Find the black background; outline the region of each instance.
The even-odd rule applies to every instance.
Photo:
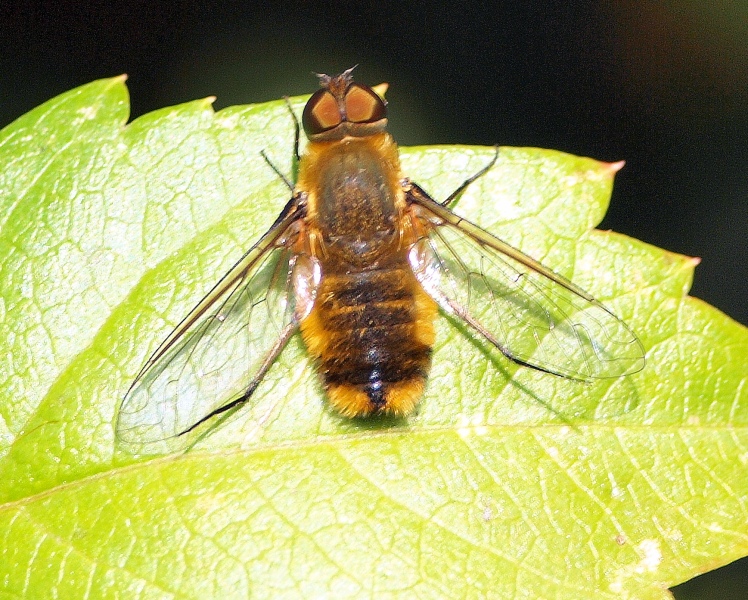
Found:
[[[364,83],[389,82],[390,130],[402,145],[441,143],[492,144],[547,147],[609,161],[626,159],[626,167],[617,176],[610,212],[601,225],[679,253],[702,257],[691,292],[744,323],[748,322],[746,234],[748,215],[748,3],[725,0],[715,2],[620,0],[613,2],[461,2],[437,4],[408,1],[223,3],[166,1],[79,2],[60,0],[53,2],[0,3],[0,127],[56,94],[94,79],[128,73],[133,118],[153,109],[216,94],[216,108],[311,92],[317,85],[311,71],[335,73],[358,63],[357,78]],[[676,598],[745,598],[748,585],[745,563],[736,565],[676,589]]]

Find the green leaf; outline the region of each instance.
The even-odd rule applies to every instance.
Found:
[[[517,366],[476,347],[453,321],[440,317],[431,379],[419,413],[403,422],[350,422],[329,411],[301,342],[295,338],[275,364],[251,403],[185,454],[138,458],[119,450],[113,433],[117,407],[143,362],[184,314],[272,222],[290,193],[259,155],[262,149],[282,171],[290,174],[293,126],[283,101],[212,112],[209,99],[153,112],[125,126],[129,104],[123,77],[84,85],[37,108],[0,132],[0,367],[0,580],[5,597],[127,598],[312,597],[668,598],[667,587],[748,553],[748,508],[747,330],[704,303],[687,296],[695,261],[610,232],[592,230],[605,213],[616,166],[546,150],[503,148],[498,166],[468,189],[455,209],[589,290],[634,328],[647,350],[647,367],[634,376],[587,386]],[[440,199],[489,160],[493,150],[473,147],[403,148],[403,171]]]

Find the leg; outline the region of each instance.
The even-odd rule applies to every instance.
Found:
[[[499,146],[494,146],[495,154],[491,161],[477,172],[467,179],[443,201],[439,204],[443,206],[448,206],[458,197],[463,193],[468,186],[483,175],[494,166],[498,158],[499,150]]]
[[[284,100],[291,115],[294,125],[294,139],[292,173],[294,181],[298,169],[298,165],[300,158],[299,152],[300,132],[300,125],[291,105],[288,97],[286,96]],[[291,182],[272,162],[263,150],[261,154],[265,161],[272,169],[284,182],[289,189],[293,192],[294,186]]]

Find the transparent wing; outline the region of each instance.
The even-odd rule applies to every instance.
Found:
[[[221,280],[164,341],[147,362],[122,401],[117,424],[118,439],[129,444],[146,444],[180,435],[239,399],[248,397],[296,328],[297,320],[295,299],[291,279],[297,260],[285,246],[280,238],[295,219],[294,214],[282,214],[271,229]]]
[[[429,234],[418,242],[411,251],[411,262],[419,280],[427,291],[445,310],[458,316],[512,360],[550,373],[584,381],[622,376],[642,370],[644,363],[644,351],[640,342],[628,326],[585,291],[531,258],[432,200],[415,184],[409,194],[411,201],[416,203],[415,214]]]

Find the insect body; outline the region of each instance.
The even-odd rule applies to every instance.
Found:
[[[492,345],[517,364],[581,381],[626,375],[644,368],[643,346],[627,326],[589,294],[526,255],[451,212],[447,206],[494,162],[472,177],[440,204],[401,174],[397,146],[386,130],[386,103],[373,89],[352,81],[351,69],[336,77],[320,76],[321,88],[308,101],[301,120],[309,142],[290,201],[268,231],[163,342],[143,368],[124,399],[118,419],[118,435],[125,441],[146,442],[175,437],[247,402],[292,335],[298,330],[318,367],[331,405],[348,418],[378,414],[408,415],[422,396],[430,365],[438,307],[466,323],[479,339]]]
[[[318,362],[330,403],[345,416],[361,416],[382,412],[405,414],[410,413],[423,392],[434,339],[434,322],[438,307],[420,285],[409,262],[409,250],[416,241],[416,233],[408,219],[408,209],[401,180],[396,146],[385,131],[373,132],[370,122],[364,123],[364,135],[357,136],[358,124],[341,121],[339,127],[348,124],[345,139],[334,129],[316,135],[316,123],[311,110],[305,123],[312,136],[321,136],[321,141],[312,141],[300,169],[297,187],[306,194],[306,224],[308,237],[319,242],[308,250],[319,263],[322,274],[313,308],[300,324],[305,345]],[[345,102],[346,80],[331,80],[320,102]],[[377,106],[383,101],[367,90],[361,92]],[[381,114],[376,112],[377,122],[382,123]]]

